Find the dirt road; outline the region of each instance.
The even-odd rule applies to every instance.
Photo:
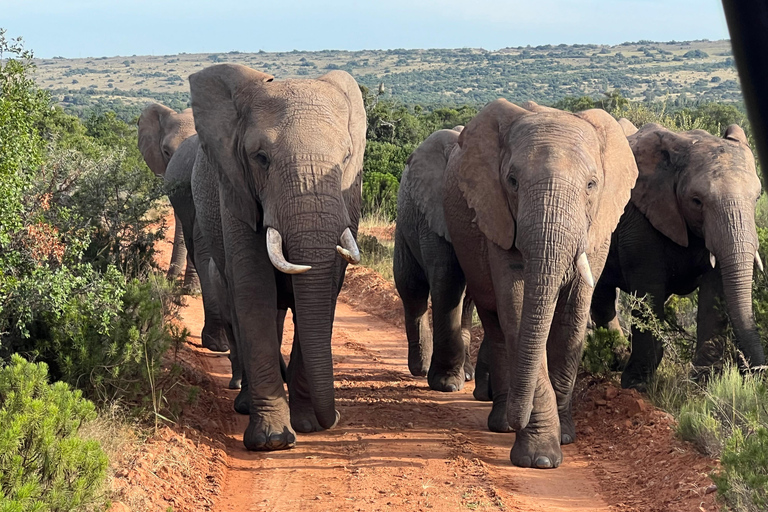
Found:
[[[337,402],[341,417],[338,427],[328,432],[299,435],[296,449],[269,453],[246,452],[241,442],[248,418],[232,412],[222,421],[228,438],[229,471],[217,511],[265,510],[286,511],[365,510],[443,510],[608,511],[608,505],[600,496],[597,479],[574,447],[566,447],[564,465],[554,473],[513,468],[507,459],[514,436],[489,433],[485,427],[489,405],[473,400],[471,383],[460,393],[445,394],[429,390],[424,379],[411,378],[406,365],[406,350],[401,330],[341,302],[337,309],[333,341]],[[222,399],[232,401],[236,393],[224,389],[228,381],[229,362],[225,356],[199,350],[198,355],[220,386]],[[188,328],[196,333],[203,325],[192,300],[182,315]],[[285,340],[292,340],[292,321],[287,321]],[[287,358],[290,352],[290,343],[283,349]]]
[[[370,270],[359,267],[348,271],[344,294],[337,307],[333,338],[336,397],[341,420],[335,428],[326,432],[299,435],[296,449],[258,454],[246,451],[241,442],[248,418],[233,412],[234,391],[226,389],[229,378],[229,362],[225,354],[212,353],[201,348],[199,336],[203,323],[201,297],[189,297],[180,315],[192,335],[181,356],[194,371],[207,373],[205,412],[199,404],[170,441],[160,437],[143,457],[151,459],[168,444],[187,442],[191,429],[210,439],[223,439],[226,452],[226,471],[223,478],[217,474],[216,449],[206,456],[211,470],[202,465],[200,478],[211,483],[210,492],[198,483],[190,484],[202,508],[180,502],[180,482],[189,482],[189,475],[176,480],[176,494],[167,486],[154,489],[160,503],[175,503],[180,510],[249,511],[427,511],[489,510],[522,511],[706,512],[718,510],[708,475],[715,463],[675,438],[672,417],[650,406],[640,395],[588,377],[579,381],[573,400],[579,441],[564,448],[565,463],[557,470],[524,470],[511,466],[508,456],[515,435],[488,433],[485,422],[491,404],[474,401],[472,381],[459,393],[440,393],[429,390],[425,379],[411,377],[407,368],[404,330],[396,325],[402,317],[401,305],[392,285]],[[282,350],[287,360],[290,354],[293,323],[288,317]],[[216,444],[196,441],[199,450]]]

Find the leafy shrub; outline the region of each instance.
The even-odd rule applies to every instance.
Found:
[[[84,422],[94,419],[96,415],[94,404],[82,398],[80,391],[72,391],[62,382],[48,384],[47,366],[43,363],[33,364],[14,354],[9,364],[0,368],[0,478],[0,511],[36,511],[65,512],[83,510],[94,504],[105,478],[108,461],[99,444],[79,438],[78,431]]]
[[[362,211],[363,215],[380,214],[391,220],[395,219],[397,212],[397,197],[399,186],[399,181],[394,175],[376,172],[372,172],[364,175],[362,195]]]
[[[587,335],[584,350],[582,356],[582,367],[591,374],[601,376],[608,376],[613,372],[622,370],[626,363],[628,356],[629,343],[620,332],[603,328],[598,328]]]
[[[721,471],[712,477],[718,487],[718,493],[725,502],[732,510],[748,512],[760,512],[768,509],[768,427],[759,427],[753,432],[746,435],[738,432],[729,440],[721,456]]]

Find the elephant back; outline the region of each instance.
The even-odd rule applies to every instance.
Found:
[[[458,141],[460,130],[454,129],[439,130],[430,135],[409,157],[402,176],[398,197],[398,205],[403,205],[407,202],[412,203],[426,220],[430,230],[449,241],[450,239],[445,219],[443,207],[444,175],[450,155]]]

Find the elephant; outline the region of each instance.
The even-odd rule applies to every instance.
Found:
[[[616,317],[616,288],[639,296],[650,295],[653,312],[663,319],[665,301],[672,294],[684,295],[699,290],[697,345],[693,361],[695,366],[705,367],[714,361],[706,342],[723,333],[730,317],[738,347],[744,356],[744,365],[750,367],[766,364],[752,309],[753,261],[761,269],[755,221],[755,204],[761,192],[761,186],[744,131],[737,125],[728,126],[722,139],[699,129],[677,133],[650,122],[628,137],[640,174],[630,200],[613,236],[607,263],[595,290],[592,303],[592,318],[598,327],[609,325]],[[644,390],[663,357],[663,344],[649,332],[633,327],[631,356],[621,378],[622,387]]]
[[[158,176],[165,176],[168,163],[181,143],[189,137],[195,134],[194,123],[191,109],[187,109],[179,113],[163,105],[155,103],[147,106],[142,112],[138,121],[138,145],[141,153],[149,168]],[[181,220],[176,216],[173,250],[167,276],[170,280],[178,277],[186,264],[186,270],[184,280],[185,286],[191,290],[199,287],[198,277],[195,268],[184,243],[184,238]]]
[[[356,240],[361,204],[363,155],[365,149],[366,115],[359,86],[348,73],[334,70],[316,79],[275,81],[273,76],[241,65],[226,63],[206,68],[189,76],[192,109],[199,141],[192,176],[192,191],[200,229],[226,285],[235,340],[244,373],[239,399],[245,401],[250,420],[242,441],[248,450],[275,450],[295,447],[297,434],[332,428],[340,417],[335,408],[331,338],[336,302],[347,264],[361,262]],[[289,401],[286,396],[280,369],[279,312],[289,308],[294,312],[295,336],[287,373]]]
[[[408,347],[408,367],[413,376],[427,376],[430,388],[439,391],[457,391],[463,388],[465,380],[474,379],[474,371],[469,354],[470,332],[473,308],[469,297],[465,297],[465,279],[455,255],[445,223],[442,206],[443,176],[450,152],[458,139],[462,126],[433,132],[409,157],[402,176],[398,193],[398,208],[395,238],[393,269],[395,284],[403,303]],[[433,334],[427,313],[430,294],[432,301]]]
[[[139,149],[148,165],[155,174],[163,176],[167,185],[169,198],[174,209],[176,220],[176,230],[172,260],[169,275],[173,276],[174,267],[178,268],[183,260],[187,259],[187,276],[193,275],[202,292],[205,322],[201,335],[201,344],[207,349],[218,352],[230,350],[232,336],[224,316],[225,305],[219,303],[216,290],[218,274],[209,272],[210,254],[195,226],[196,214],[191,189],[191,176],[198,143],[191,108],[178,113],[165,106],[156,103],[145,107],[139,119]],[[233,365],[233,378],[230,382],[230,388],[240,388],[240,377],[236,361]]]
[[[570,402],[584,341],[594,280],[600,276],[609,248],[611,233],[619,221],[637,177],[637,168],[629,144],[617,122],[606,111],[595,109],[574,114],[529,103],[526,109],[501,99],[489,103],[469,122],[461,134],[447,164],[443,204],[447,227],[484,329],[490,352],[493,406],[488,421],[495,431],[513,430],[517,433],[509,456],[513,466],[551,469],[562,464],[561,444],[572,443],[576,437]]]

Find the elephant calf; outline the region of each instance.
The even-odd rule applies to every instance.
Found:
[[[753,315],[751,291],[754,263],[763,268],[757,251],[758,241],[755,225],[755,205],[761,191],[753,157],[742,129],[736,125],[728,126],[722,139],[700,130],[676,133],[654,123],[644,125],[639,131],[630,126],[628,140],[637,161],[639,176],[630,200],[612,238],[610,251],[603,274],[596,287],[592,303],[593,320],[598,327],[609,325],[616,316],[616,288],[640,296],[649,295],[654,313],[663,319],[665,301],[672,294],[685,295],[699,289],[697,344],[694,365],[707,366],[713,362],[704,347],[706,342],[723,333],[727,325],[726,311],[732,323],[737,343],[747,366],[764,365],[765,358]],[[662,359],[663,345],[649,332],[642,332],[633,326],[631,356],[622,376],[622,387],[643,390]],[[725,312],[719,306],[719,302],[725,303]]]
[[[509,460],[518,467],[555,468],[563,461],[560,445],[575,441],[575,428],[569,406],[582,350],[594,281],[601,273],[608,251],[611,234],[619,221],[637,176],[637,168],[629,144],[617,122],[607,112],[596,109],[574,114],[529,104],[528,110],[500,99],[487,105],[463,130],[450,157],[445,174],[443,204],[447,227],[491,349],[493,407],[489,421],[501,430],[505,423],[517,432]]]
[[[393,270],[396,286],[403,303],[408,344],[408,363],[410,372],[416,376],[427,376],[430,388],[439,391],[457,391],[463,388],[464,382],[475,377],[469,354],[470,331],[473,308],[469,297],[464,297],[465,279],[448,234],[443,213],[442,200],[444,171],[451,151],[456,145],[462,126],[451,129],[440,130],[432,134],[410,155],[403,173],[398,194],[398,221],[396,226]],[[430,293],[432,298],[433,335],[427,312]]]

